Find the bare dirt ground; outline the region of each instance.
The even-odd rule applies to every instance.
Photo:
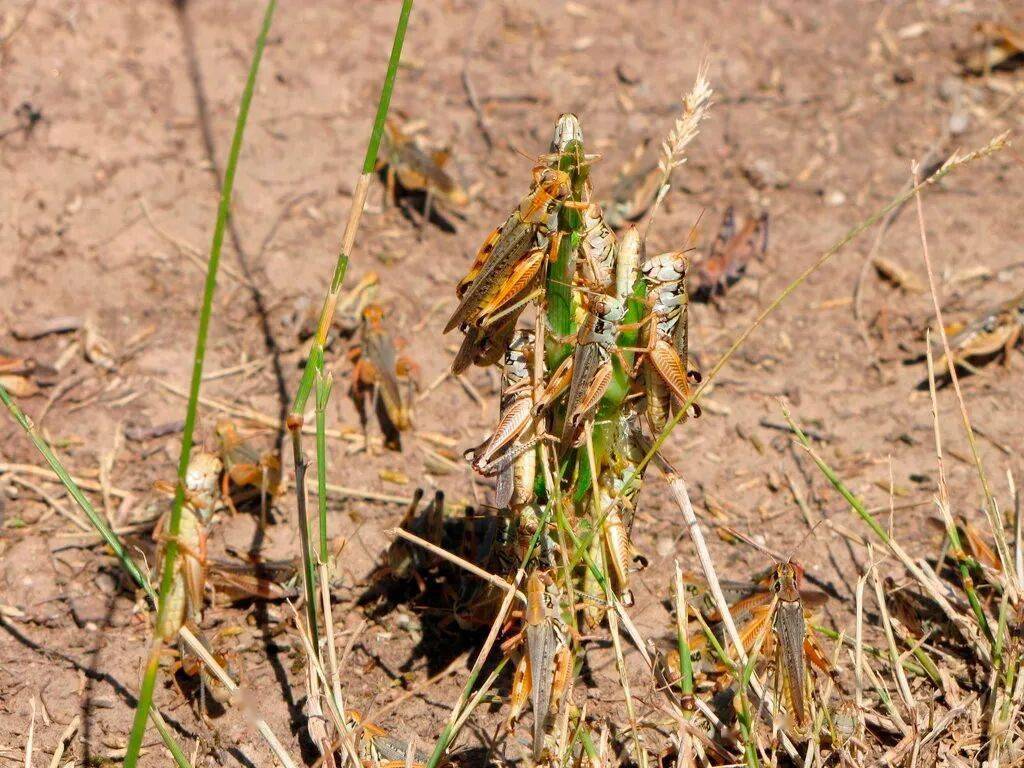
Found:
[[[696,307],[691,342],[706,370],[765,303],[852,225],[888,201],[907,182],[912,158],[985,144],[996,133],[1021,127],[1021,70],[964,79],[954,53],[971,42],[974,24],[1005,13],[1000,2],[539,2],[440,1],[415,7],[393,105],[407,120],[424,123],[426,142],[448,146],[474,201],[452,227],[428,226],[418,241],[416,218],[384,202],[375,182],[348,280],[379,272],[382,298],[428,385],[448,368],[456,341],[439,333],[476,246],[527,188],[531,157],[545,150],[558,112],[575,111],[600,162],[594,171],[598,197],[641,140],[664,136],[705,55],[716,101],[652,233],[653,252],[680,246],[699,217],[703,249],[726,206],[771,213],[770,253],[717,304]],[[167,504],[151,484],[173,478],[179,433],[141,440],[124,437],[182,417],[201,285],[222,167],[259,17],[259,4],[11,0],[0,9],[0,354],[35,361],[38,392],[20,400],[74,472],[107,490],[91,496],[118,526],[139,533]],[[921,351],[931,309],[928,293],[905,293],[868,272],[862,296],[867,345],[853,316],[852,293],[874,233],[837,255],[758,330],[717,380],[701,419],[674,433],[665,452],[689,482],[723,575],[743,579],[766,564],[762,556],[710,533],[725,522],[788,552],[809,530],[791,487],[838,527],[859,531],[859,522],[781,430],[780,395],[822,436],[817,447],[871,506],[887,507],[891,471],[896,493],[895,529],[932,551],[936,542],[928,525],[936,474],[923,364],[903,363]],[[397,10],[396,3],[306,4],[279,7],[250,116],[206,364],[205,397],[278,419],[295,388],[302,351],[298,328],[325,292],[362,155]],[[124,748],[149,631],[142,605],[95,542],[48,504],[73,512],[57,484],[13,465],[41,463],[17,425],[0,417],[0,764],[21,764],[33,707],[37,765],[45,765],[67,723],[82,718],[67,753],[83,765]],[[940,184],[925,200],[928,233],[947,309],[975,311],[1016,294],[1024,275],[1019,196],[1024,167],[1006,151]],[[351,705],[372,710],[456,659],[451,675],[411,699],[384,725],[433,743],[470,665],[459,642],[422,643],[423,626],[439,620],[402,606],[364,627],[347,662],[346,693]],[[209,628],[242,627],[229,641],[256,705],[292,753],[314,758],[301,732],[303,685],[297,640],[266,630],[287,608],[212,608]],[[645,636],[669,636],[667,565],[693,560],[676,512],[652,472],[634,534],[653,566],[637,576],[635,620]],[[427,477],[415,436],[401,452],[353,453],[354,439],[332,440],[332,483],[400,497],[437,486],[455,501],[484,499],[468,470]],[[345,642],[364,618],[354,604],[402,512],[401,505],[339,497],[331,502],[331,534],[347,538],[337,624]],[[1015,351],[1007,368],[994,365],[965,385],[985,459],[1001,495],[1006,468],[1019,471],[1021,358]],[[184,742],[231,764],[268,765],[273,758],[236,710],[202,724],[175,688],[161,684],[156,700]],[[477,368],[467,378],[487,399],[483,410],[454,379],[443,382],[417,406],[416,429],[445,436],[457,452],[476,444],[494,418],[496,377]],[[822,621],[848,628],[853,587],[867,554],[823,527],[800,551],[809,574],[836,594]],[[939,394],[955,507],[976,511],[979,489],[949,390]],[[889,230],[879,253],[925,281],[912,207]],[[262,548],[268,558],[295,554],[294,495],[284,495]],[[343,392],[350,367],[340,346],[331,356],[339,379],[330,419],[352,437],[359,434],[356,412]],[[245,514],[216,524],[210,549],[251,548],[257,523]],[[595,711],[613,712],[622,705],[613,665],[594,664]],[[14,331],[67,314],[88,322],[91,329],[22,341]],[[462,743],[484,744],[505,715],[496,703]],[[482,136],[462,79],[475,88],[494,148]],[[218,408],[203,408],[201,437],[212,445]],[[145,765],[168,764],[152,730]],[[640,700],[653,695],[630,652]],[[400,471],[409,483],[384,482],[380,470]],[[254,441],[269,448],[275,431],[265,428]],[[95,353],[96,335],[108,342],[109,355]]]

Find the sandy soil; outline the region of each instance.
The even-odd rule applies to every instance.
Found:
[[[975,147],[1021,124],[1021,70],[963,79],[954,56],[980,20],[999,17],[1001,3],[747,2],[523,2],[486,4],[442,0],[415,8],[393,105],[406,120],[425,124],[424,142],[452,146],[454,166],[474,197],[464,216],[417,234],[416,216],[382,202],[382,185],[375,182],[348,279],[377,271],[393,325],[431,383],[449,366],[456,340],[439,334],[471,255],[526,187],[532,156],[545,150],[556,114],[575,111],[601,161],[594,171],[598,196],[641,140],[665,134],[703,55],[708,57],[716,104],[651,234],[653,252],[681,245],[697,219],[704,248],[724,208],[771,213],[770,254],[716,304],[696,307],[691,342],[706,370],[767,301],[850,227],[893,197],[929,148]],[[119,527],[150,519],[167,505],[152,483],[173,478],[178,434],[134,441],[123,436],[182,418],[197,310],[218,185],[260,11],[258,4],[12,0],[0,10],[0,355],[34,360],[38,393],[21,401],[74,472],[108,488],[91,496]],[[936,472],[923,364],[903,364],[921,351],[931,303],[927,293],[905,293],[868,272],[862,296],[867,344],[852,311],[851,294],[874,235],[843,250],[765,322],[723,371],[705,405],[705,416],[672,436],[666,451],[689,482],[724,574],[739,579],[766,565],[763,555],[716,538],[713,526],[728,523],[788,552],[809,530],[790,487],[842,529],[860,525],[783,430],[777,397],[787,397],[799,419],[822,435],[817,447],[871,506],[886,506],[891,476],[897,493],[894,527],[933,551],[929,525]],[[302,348],[298,331],[329,279],[385,63],[397,3],[284,3],[275,19],[246,136],[207,359],[206,397],[278,418],[294,390]],[[36,765],[44,765],[70,720],[82,718],[66,753],[79,761],[115,754],[125,743],[148,633],[143,607],[99,547],[41,498],[40,489],[70,511],[57,485],[10,465],[41,462],[16,425],[0,417],[0,605],[0,762],[20,762],[34,706]],[[1017,194],[1024,176],[1018,157],[1005,152],[940,184],[925,201],[928,234],[945,304],[952,312],[978,310],[1017,293],[1024,263]],[[403,605],[363,627],[347,663],[347,700],[365,710],[389,701],[457,658],[452,673],[384,723],[432,744],[470,664],[457,643],[422,643],[424,616]],[[294,755],[314,756],[300,729],[303,688],[297,640],[261,630],[287,608],[211,608],[209,628],[240,627],[229,643],[257,706]],[[649,637],[669,635],[667,564],[693,558],[676,513],[652,473],[635,531],[653,566],[637,577],[635,621]],[[425,478],[419,440],[406,438],[404,453],[352,454],[353,440],[334,441],[330,480],[345,486],[406,498],[418,482],[471,504],[481,493],[466,470]],[[345,498],[331,501],[332,535],[348,538],[338,629],[348,639],[364,617],[353,605],[402,511],[400,505]],[[1024,364],[1018,352],[965,385],[984,456],[1000,495],[1023,433],[1014,403]],[[162,683],[156,699],[181,738],[211,764],[269,765],[270,754],[235,709],[203,725],[176,689]],[[467,377],[488,401],[483,410],[455,380],[445,380],[418,405],[416,427],[446,437],[457,452],[476,443],[493,418],[495,376],[477,368]],[[799,552],[810,575],[836,594],[823,620],[848,627],[853,583],[867,556],[824,527]],[[955,506],[972,514],[980,495],[950,391],[939,395]],[[879,253],[924,280],[913,208],[890,228]],[[266,557],[288,557],[297,550],[290,493],[262,543]],[[250,548],[256,521],[246,514],[218,522],[210,549]],[[14,331],[68,314],[92,329],[21,341]],[[600,661],[592,674],[607,713],[621,700],[613,666]],[[358,436],[358,419],[339,379],[332,424]],[[461,743],[479,746],[504,717],[496,704]],[[489,149],[463,86],[470,77],[494,145]],[[202,410],[201,436],[212,446],[217,408]],[[145,765],[168,764],[153,731]],[[341,380],[351,369],[341,345],[331,356]],[[641,701],[653,695],[630,653]],[[414,480],[385,483],[380,470],[394,470]],[[253,442],[269,449],[275,433],[265,428]]]

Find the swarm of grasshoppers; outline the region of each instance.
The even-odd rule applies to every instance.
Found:
[[[508,723],[512,729],[529,701],[533,714],[532,757],[537,761],[562,752],[555,720],[568,718],[582,630],[596,629],[612,603],[632,604],[630,577],[637,564],[630,533],[644,473],[639,469],[651,443],[643,424],[657,437],[673,414],[686,406],[684,417],[700,415],[698,407],[687,404],[699,375],[691,366],[688,339],[688,255],[680,250],[645,258],[644,242],[633,226],[617,237],[593,196],[590,168],[597,158],[585,153],[579,119],[568,113],[558,119],[550,151],[537,159],[529,187],[502,224],[487,237],[456,290],[458,301],[444,331],[460,330],[465,337],[451,367],[457,375],[473,365],[500,367],[501,393],[496,427],[465,456],[476,473],[495,482],[493,505],[507,532],[500,544],[511,575],[517,562],[527,564],[525,604],[508,624],[503,649],[516,660]],[[486,607],[493,611],[501,602],[489,594]]]

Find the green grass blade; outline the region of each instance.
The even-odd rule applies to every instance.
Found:
[[[159,633],[165,622],[166,598],[171,589],[178,547],[175,539],[180,529],[181,511],[184,501],[185,477],[191,453],[206,346],[222,246],[227,222],[230,212],[231,196],[243,137],[260,63],[272,20],[277,0],[268,0],[240,104],[225,172],[210,252],[199,319],[191,381],[177,474],[178,480],[170,516],[157,613],[155,646],[160,646]],[[152,698],[159,661],[155,663],[151,655],[140,690],[139,700],[124,760],[125,768],[135,768],[141,747]]]
[[[316,441],[318,506],[320,561],[326,565],[328,561],[327,514],[327,454],[326,431],[326,410],[330,397],[332,385],[332,378],[329,373],[325,374],[322,368],[316,380]]]
[[[375,168],[381,139],[389,109],[409,19],[414,0],[404,0],[397,24],[387,70],[381,90],[377,109],[362,168],[362,175],[356,192],[353,196],[353,206],[343,238],[330,288],[321,310],[316,340],[321,345],[325,343],[338,296],[347,271],[351,249],[354,242],[369,179]],[[315,372],[308,362],[292,404],[290,422],[301,424],[301,417],[313,388]]]
[[[8,409],[14,419],[25,431],[46,462],[64,485],[69,495],[73,498],[113,552],[132,579],[144,589],[156,606],[157,596],[149,581],[131,557],[118,537],[98,513],[66,470],[47,443],[38,433],[34,425],[14,401],[4,387],[0,383],[0,399]]]
[[[380,143],[399,65],[410,14],[413,6],[413,0],[404,0],[396,28],[393,44],[371,135],[368,144],[362,170],[365,175],[374,172]]]

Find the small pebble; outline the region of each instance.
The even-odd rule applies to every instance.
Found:
[[[839,190],[830,190],[825,195],[825,203],[830,206],[837,207],[844,205],[847,199],[846,194]]]
[[[963,134],[969,126],[970,119],[968,113],[964,111],[956,111],[949,117],[948,127],[951,135],[956,136]]]

